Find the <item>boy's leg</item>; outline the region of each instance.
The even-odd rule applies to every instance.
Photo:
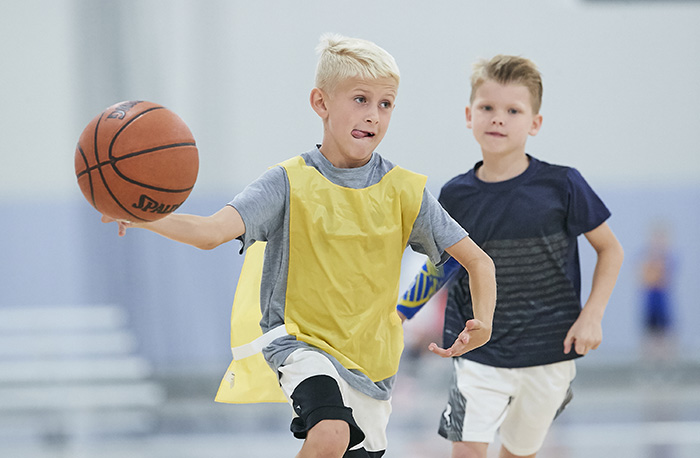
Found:
[[[536,457],[536,453],[524,456],[522,455],[515,455],[509,452],[505,447],[501,447],[500,453],[499,454],[499,458],[534,458]]]
[[[354,418],[365,436],[362,443],[352,448],[346,453],[345,458],[378,458],[383,456],[387,447],[386,429],[391,412],[391,400],[382,401],[372,398],[354,389],[341,379],[339,383],[346,405],[352,408]]]
[[[322,420],[312,427],[308,432],[306,438],[297,458],[312,458],[321,456],[326,457],[330,456],[339,457],[344,456],[350,441],[350,430],[349,426],[345,421],[339,420]]]
[[[452,458],[487,458],[487,453],[488,443],[476,442],[453,442],[452,453]]]
[[[501,458],[524,457],[534,457],[541,447],[552,422],[572,398],[571,383],[575,376],[576,370],[574,361],[565,361],[557,363],[516,369],[519,379],[518,393],[512,401],[507,415],[500,428],[500,437],[503,447],[500,454]]]
[[[314,350],[298,350],[291,354],[279,369],[282,389],[290,399],[294,412],[291,429],[296,438],[306,439],[301,451],[299,457],[313,456],[324,450],[333,452],[329,456],[343,456],[349,458],[381,457],[386,447],[386,426],[391,409],[389,401],[379,401],[369,397],[353,389],[341,378],[328,358]]]
[[[439,434],[453,442],[452,458],[485,458],[488,446],[494,440],[497,430],[506,417],[509,404],[516,391],[517,381],[513,376],[510,369],[497,368],[477,363],[457,357],[454,361],[454,374],[447,404],[440,421]]]

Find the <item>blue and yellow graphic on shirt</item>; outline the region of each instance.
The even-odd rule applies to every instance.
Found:
[[[440,281],[442,273],[442,268],[434,266],[430,261],[426,261],[410,286],[405,292],[398,302],[397,309],[408,318],[412,318],[437,292],[442,284]]]
[[[426,261],[417,275],[409,287],[398,300],[397,309],[408,319],[412,318],[452,277],[460,269],[460,264],[451,257],[444,265],[436,267],[430,260]]]

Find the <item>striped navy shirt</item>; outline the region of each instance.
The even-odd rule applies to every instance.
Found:
[[[563,342],[568,331],[580,313],[580,268],[577,237],[599,226],[610,216],[610,211],[575,168],[553,165],[530,157],[529,169],[513,179],[494,183],[480,181],[474,172],[483,164],[478,162],[473,169],[450,180],[441,190],[439,201],[451,215],[469,232],[470,236],[495,262],[498,293],[491,340],[487,344],[464,355],[468,359],[493,366],[515,368],[553,363],[578,357],[573,350],[567,356],[563,351]],[[446,348],[452,345],[467,320],[473,317],[467,274],[462,268],[449,284],[443,337]]]

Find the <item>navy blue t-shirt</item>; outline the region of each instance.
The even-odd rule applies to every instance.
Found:
[[[610,212],[577,170],[569,167],[552,165],[529,156],[530,162],[525,172],[515,178],[500,182],[485,182],[478,179],[475,172],[483,163],[477,163],[473,169],[450,180],[441,190],[439,201],[453,218],[467,230],[471,237],[495,262],[498,293],[491,340],[487,344],[464,355],[467,359],[497,367],[525,367],[553,363],[577,357],[573,349],[568,355],[563,353],[563,342],[569,329],[580,313],[580,268],[577,237],[599,226],[610,216]],[[455,279],[449,284],[443,337],[445,348],[450,347],[464,327],[464,323],[473,316],[467,273],[461,268]]]

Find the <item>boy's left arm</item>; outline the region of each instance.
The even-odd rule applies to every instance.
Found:
[[[465,327],[451,347],[446,349],[441,348],[435,343],[430,343],[429,350],[443,357],[452,357],[459,356],[488,342],[491,336],[492,324],[496,298],[496,290],[495,267],[492,259],[467,236],[459,242],[445,250],[464,267],[469,275],[469,283],[473,306],[474,318],[466,322]]]
[[[591,291],[585,305],[582,309],[579,316],[570,329],[564,341],[564,353],[568,354],[573,348],[578,355],[585,355],[590,350],[597,349],[602,340],[602,323],[603,315],[617,279],[623,261],[624,253],[621,245],[615,236],[608,224],[605,222],[596,228],[584,234],[587,239],[597,253],[597,259],[593,276]]]

